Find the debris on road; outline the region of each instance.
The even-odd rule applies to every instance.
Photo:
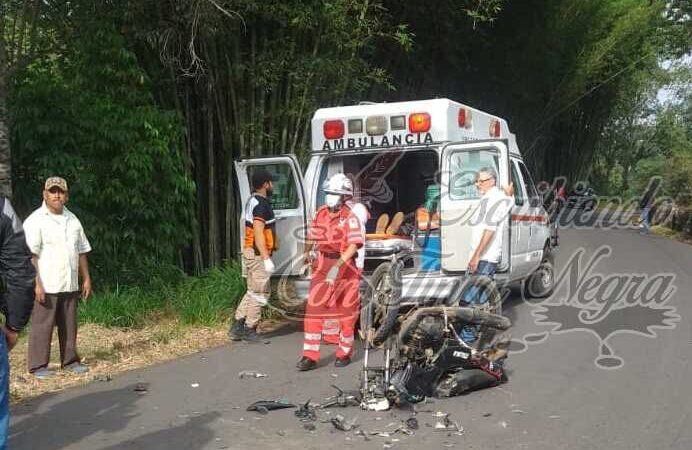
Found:
[[[524,414],[524,411],[520,409],[514,409],[513,408],[512,413],[520,415]]]
[[[293,408],[297,406],[286,401],[288,400],[281,399],[279,400],[270,400],[272,401],[263,400],[257,401],[247,407],[246,411],[256,411],[261,414],[265,414],[269,411],[280,409]]]
[[[462,426],[457,423],[452,421],[449,416],[449,414],[439,411],[432,416],[437,419],[433,428],[436,431],[453,431],[457,434],[463,434],[464,430]]]
[[[357,418],[354,418],[347,421],[345,417],[339,414],[338,414],[330,420],[333,426],[338,430],[348,432],[355,428],[355,425]]]
[[[417,418],[412,416],[413,417],[408,418],[405,423],[408,428],[412,430],[416,430],[419,428],[419,424]]]
[[[249,378],[266,378],[268,375],[265,373],[261,373],[256,371],[252,371],[244,370],[240,372],[239,371],[238,375],[240,379]]]
[[[199,387],[199,383],[191,383],[191,387],[193,388],[197,388]]]
[[[326,398],[324,402],[319,405],[320,408],[326,408],[334,406],[344,407],[351,406],[358,406],[360,402],[359,394],[356,392],[348,391],[344,391],[335,385],[331,385],[331,387],[337,390],[337,394],[333,396]]]
[[[148,384],[146,383],[138,383],[135,385],[134,392],[136,392],[140,395],[144,395],[148,393]]]
[[[315,407],[311,404],[309,399],[308,401],[299,407],[299,409],[294,412],[295,416],[299,418],[301,422],[312,422],[316,420],[316,416]]]
[[[484,412],[483,417],[489,417],[493,414],[488,412],[486,413],[485,414]]]

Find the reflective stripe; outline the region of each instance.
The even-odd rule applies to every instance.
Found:
[[[351,349],[351,347],[347,347],[341,346],[339,347],[341,351],[347,354],[350,353]]]
[[[322,335],[337,335],[341,332],[340,331],[338,327],[334,328],[331,328],[325,329],[322,331]]]
[[[345,338],[342,334],[340,337],[340,341],[343,343],[349,344],[353,342],[354,340],[354,336],[346,337]]]
[[[308,332],[304,333],[304,338],[305,340],[318,341],[321,339],[321,334],[319,333],[306,333]]]
[[[304,345],[303,349],[309,351],[314,351],[318,352],[320,349],[320,348],[319,344],[304,344]]]

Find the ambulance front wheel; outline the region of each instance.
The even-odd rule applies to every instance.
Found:
[[[543,255],[541,263],[534,273],[530,275],[528,279],[525,282],[524,294],[529,298],[544,298],[551,295],[555,287],[554,260],[550,247],[546,245],[543,251]]]

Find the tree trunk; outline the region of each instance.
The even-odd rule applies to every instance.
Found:
[[[11,172],[11,158],[7,106],[8,66],[4,36],[4,17],[0,17],[0,195],[11,197],[12,193]]]

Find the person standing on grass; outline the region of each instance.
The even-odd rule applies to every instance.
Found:
[[[81,273],[82,281],[81,295],[84,300],[88,299],[92,291],[87,256],[91,247],[78,218],[65,207],[69,197],[67,182],[61,177],[50,177],[45,181],[43,193],[43,204],[27,218],[24,225],[27,244],[32,254],[32,262],[36,268],[35,303],[31,320],[31,326],[29,338],[28,369],[38,379],[49,378],[55,374],[48,367],[53,329],[57,324],[62,367],[76,374],[88,373],[88,368],[82,364],[77,352],[77,307],[80,295],[79,277]]]
[[[0,276],[4,285],[4,291],[0,297],[0,320],[4,338],[0,340],[0,450],[5,450],[9,424],[9,367],[8,354],[16,344],[18,338],[18,334],[24,327],[28,321],[34,304],[34,288],[35,270],[31,260],[31,253],[27,247],[21,222],[17,217],[8,199],[0,196]]]
[[[276,243],[275,226],[276,219],[268,198],[272,195],[272,175],[264,169],[258,169],[253,174],[251,179],[254,192],[246,204],[244,209],[245,235],[242,253],[243,263],[247,272],[247,290],[236,310],[233,323],[228,332],[229,337],[236,342],[241,340],[254,343],[262,341],[257,332],[257,326],[261,317],[261,310],[268,302],[270,294],[270,277],[275,268],[271,258]]]

